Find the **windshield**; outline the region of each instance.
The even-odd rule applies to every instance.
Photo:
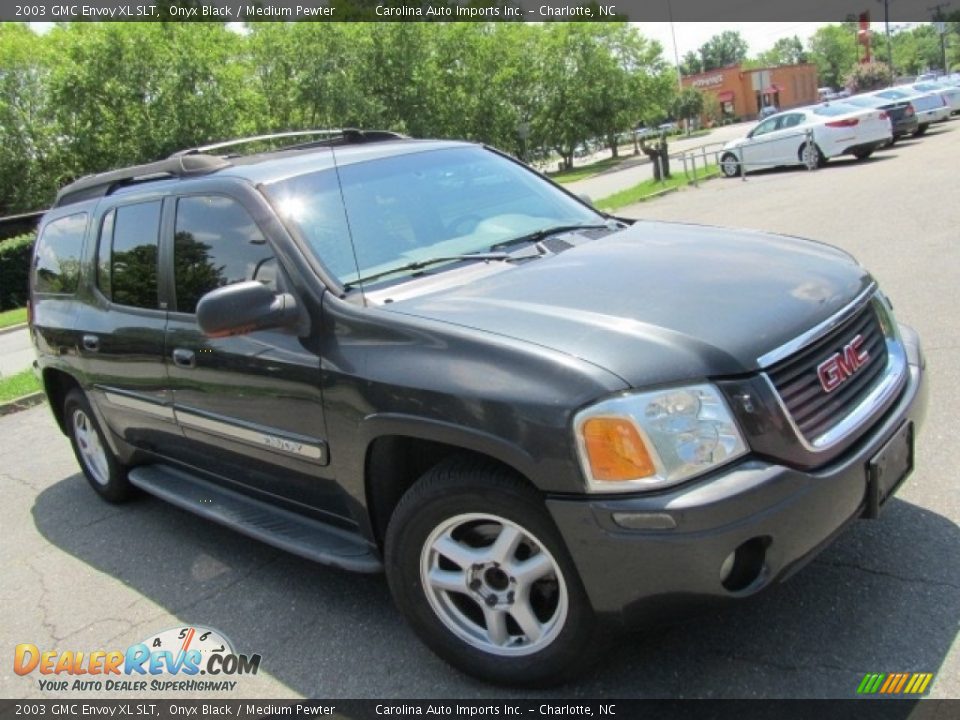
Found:
[[[558,226],[598,224],[605,219],[520,165],[480,147],[457,147],[419,152],[341,165],[337,170],[323,170],[270,184],[265,190],[286,221],[298,229],[318,259],[344,284],[434,258],[486,252],[496,245],[544,229]]]

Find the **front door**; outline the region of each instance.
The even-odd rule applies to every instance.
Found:
[[[177,459],[246,489],[308,506],[333,517],[348,515],[342,495],[330,477],[320,380],[320,358],[290,330],[270,330],[223,338],[208,338],[198,327],[194,314],[200,298],[211,290],[238,282],[256,280],[280,291],[290,291],[270,241],[238,198],[214,193],[178,197],[172,213],[172,281],[175,304],[168,321],[165,355],[177,420],[186,439]]]

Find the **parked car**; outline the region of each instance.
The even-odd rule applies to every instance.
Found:
[[[938,94],[943,97],[950,109],[951,115],[960,112],[960,87],[953,86],[945,83],[928,81],[915,83],[906,87],[920,93],[927,93]]]
[[[577,676],[604,651],[599,630],[656,622],[688,604],[748,598],[795,573],[856,518],[874,518],[913,468],[913,441],[924,411],[924,364],[916,332],[895,322],[891,304],[865,269],[845,252],[798,238],[682,224],[636,222],[602,214],[519,162],[486,146],[352,130],[245,157],[251,138],[192,149],[154,163],[86,177],[64,187],[41,222],[31,273],[30,326],[49,406],[95,493],[117,503],[139,488],[209,520],[323,564],[360,572],[384,572],[397,605],[425,644],[462,671],[504,684],[545,684]],[[254,140],[289,143],[292,134]]]
[[[770,167],[814,164],[822,166],[831,158],[847,154],[853,155],[858,159],[866,159],[878,148],[889,143],[893,139],[890,119],[884,111],[857,108],[843,104],[821,104],[814,106],[794,109],[768,118],[757,125],[745,137],[728,142],[722,152],[720,165],[722,174],[731,178],[740,174],[741,158],[746,171]],[[812,135],[812,146],[807,140]]]
[[[860,108],[874,108],[885,111],[891,120],[892,138],[891,143],[901,136],[917,134],[919,127],[919,122],[912,104],[906,100],[891,100],[871,95],[857,95],[846,98],[839,102]]]
[[[948,120],[950,113],[950,109],[944,97],[936,93],[922,93],[897,87],[873,92],[868,94],[887,100],[909,101],[914,108],[918,121],[918,129],[913,134],[919,136],[925,134],[931,124]]]
[[[773,105],[768,105],[761,108],[758,114],[758,119],[762,120],[778,113],[779,109]]]

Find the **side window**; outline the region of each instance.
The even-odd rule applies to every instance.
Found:
[[[772,120],[767,120],[759,124],[752,133],[752,137],[755,137],[766,134],[774,130],[777,119],[770,119]]]
[[[263,235],[246,210],[235,200],[222,196],[181,197],[177,203],[174,243],[174,265],[177,311],[194,314],[198,302],[203,295],[217,288],[238,282],[257,280],[276,289],[277,264],[272,250]]]
[[[36,292],[63,293],[72,293],[76,291],[79,277],[80,258],[87,221],[87,213],[78,213],[49,222],[37,242],[36,260],[34,268],[33,287]]]
[[[101,292],[115,303],[139,308],[158,309],[158,244],[161,207],[160,200],[118,207],[106,216],[102,225],[98,250],[97,282]]]
[[[803,118],[803,115],[795,113],[785,116],[783,124],[784,129],[798,126]]]

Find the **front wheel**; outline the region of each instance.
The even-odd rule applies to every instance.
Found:
[[[522,480],[496,465],[452,458],[427,473],[405,494],[389,523],[386,540],[386,572],[394,600],[422,641],[450,664],[481,679],[499,684],[541,686],[563,682],[583,672],[597,655],[594,615],[574,566],[539,494]]]
[[[720,167],[722,174],[727,178],[732,178],[737,176],[740,172],[740,164],[735,154],[727,153],[721,157]]]
[[[813,167],[822,168],[827,164],[828,159],[816,144],[812,144],[804,143],[801,147],[799,153],[799,158],[801,162],[809,168]]]
[[[67,395],[64,402],[64,417],[68,434],[76,457],[84,474],[92,488],[104,499],[112,503],[118,503],[127,500],[132,494],[132,488],[127,478],[127,468],[119,462],[106,442],[95,416],[84,393],[78,389],[73,389]]]

